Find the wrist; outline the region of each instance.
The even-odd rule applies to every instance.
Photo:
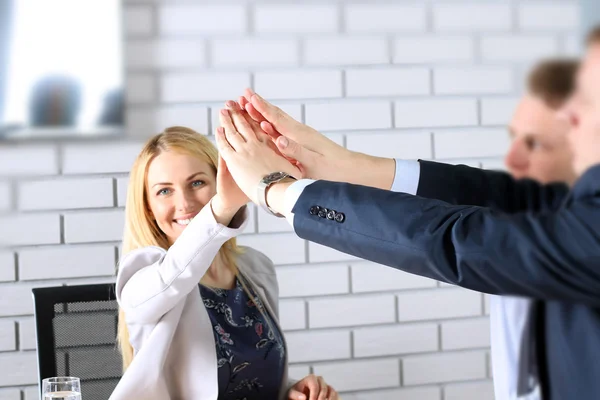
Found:
[[[228,206],[218,194],[212,198],[210,203],[212,212],[214,217],[217,222],[223,225],[228,226],[235,214],[239,211],[240,207],[234,206]]]
[[[354,183],[386,190],[390,190],[394,181],[395,169],[395,160],[391,158],[378,157],[356,152],[352,152],[348,159],[347,163],[344,167],[346,171],[353,171],[353,177],[350,183]]]
[[[267,205],[274,211],[280,214],[284,214],[285,196],[285,192],[289,186],[291,186],[296,180],[288,177],[280,181],[269,186],[266,191],[265,198]]]

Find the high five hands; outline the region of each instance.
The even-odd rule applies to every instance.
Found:
[[[263,177],[274,172],[285,172],[296,178],[307,178],[346,182],[389,189],[394,176],[394,160],[370,156],[345,149],[316,130],[298,121],[251,90],[247,88],[245,92],[237,101],[226,101],[226,108],[219,113],[221,125],[216,132],[217,146],[233,177],[241,189],[253,202],[257,203],[257,185]],[[283,212],[283,191],[288,185],[275,185],[269,198],[270,206],[277,212]]]

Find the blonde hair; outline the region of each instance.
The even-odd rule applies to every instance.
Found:
[[[149,164],[160,154],[167,151],[173,151],[192,156],[207,162],[216,174],[218,162],[218,153],[215,147],[207,138],[191,129],[183,127],[171,127],[149,139],[137,157],[130,172],[125,211],[125,226],[122,251],[123,255],[137,249],[149,246],[157,246],[167,250],[171,246],[166,236],[160,229],[150,213],[146,188],[146,182]],[[132,362],[134,354],[133,349],[129,341],[129,334],[125,319],[124,311],[120,308],[118,319],[118,335],[117,340],[122,356],[124,372]],[[222,246],[216,258],[231,269],[237,275],[235,258],[240,252],[234,237]]]

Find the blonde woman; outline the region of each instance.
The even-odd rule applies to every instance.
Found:
[[[118,335],[125,372],[110,400],[153,399],[159,400],[300,399],[337,399],[337,393],[320,378],[311,374],[298,382],[288,381],[286,344],[278,321],[278,287],[273,264],[265,255],[253,249],[237,247],[235,237],[243,230],[248,218],[246,207],[248,199],[234,182],[211,142],[189,128],[173,127],[149,140],[137,158],[131,171],[126,204],[126,225],[123,244],[123,257],[120,262],[117,279],[117,296],[120,308]]]

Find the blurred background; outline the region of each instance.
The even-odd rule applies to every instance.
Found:
[[[123,133],[123,101],[122,12],[120,0],[92,1],[62,0],[45,1],[35,0],[3,0],[0,4],[0,60],[4,61],[0,66],[0,138],[16,138],[105,135],[109,133]]]
[[[249,86],[293,115],[350,149],[388,157],[431,159],[488,168],[503,168],[502,157],[510,144],[506,127],[530,64],[548,55],[578,55],[583,34],[600,16],[598,0],[428,0],[420,1],[162,0],[1,0],[0,5],[0,337],[0,400],[30,400],[38,398],[31,287],[113,281],[123,227],[123,211],[128,171],[144,140],[169,125],[184,125],[211,136],[217,124],[216,113],[226,99],[235,99]],[[368,263],[297,238],[287,223],[252,208],[252,221],[239,242],[263,251],[276,263],[280,285],[280,315],[288,343],[292,376],[301,377],[310,372],[322,375],[348,399],[492,400],[487,296]]]

